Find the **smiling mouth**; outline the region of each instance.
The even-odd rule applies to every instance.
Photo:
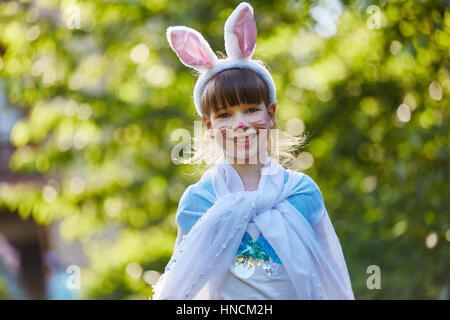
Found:
[[[254,143],[257,137],[256,133],[255,135],[250,136],[234,137],[234,139],[233,140],[235,145],[242,147],[247,147]]]

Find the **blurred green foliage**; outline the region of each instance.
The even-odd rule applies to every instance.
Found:
[[[45,185],[0,183],[0,208],[17,211],[24,220],[31,216],[39,225],[61,220],[60,230],[66,241],[81,240],[89,259],[89,267],[82,272],[83,298],[114,299],[148,298],[153,292],[148,283],[153,270],[161,272],[171,255],[177,231],[174,219],[178,200],[186,187],[199,178],[187,175],[187,167],[172,164],[170,156],[174,143],[170,134],[177,128],[193,129],[193,121],[198,119],[192,100],[194,80],[191,71],[181,64],[166,42],[165,31],[170,25],[186,25],[202,33],[215,51],[224,51],[223,25],[238,1],[182,1],[151,0],[103,1],[37,0],[26,2],[9,1],[0,3],[0,80],[4,85],[10,105],[23,109],[25,116],[12,128],[11,141],[16,148],[9,164],[13,171],[42,174],[49,182]],[[315,164],[305,171],[317,182],[342,245],[357,299],[447,299],[449,286],[449,213],[448,132],[450,28],[450,12],[447,1],[344,1],[343,10],[336,22],[336,33],[330,37],[321,36],[313,29],[316,23],[309,11],[316,1],[283,0],[252,2],[259,32],[255,56],[268,64],[277,86],[279,123],[285,124],[288,119],[300,118],[313,136],[307,151],[313,158]],[[381,267],[381,290],[369,290],[366,283],[370,264]],[[115,230],[113,238],[97,236],[106,230]]]
[[[3,300],[7,298],[8,297],[7,293],[6,288],[3,282],[3,280],[0,276],[0,300]]]

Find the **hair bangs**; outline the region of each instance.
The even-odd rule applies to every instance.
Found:
[[[244,69],[233,68],[227,69],[219,73],[209,80],[204,88],[201,99],[202,107],[202,114],[208,116],[212,113],[216,113],[229,107],[244,104],[259,104],[263,102],[268,106],[270,102],[269,91],[266,84],[257,74],[252,71]]]

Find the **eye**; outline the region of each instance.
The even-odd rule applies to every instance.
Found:
[[[247,112],[252,113],[256,112],[260,109],[253,107],[248,109],[247,108]]]
[[[218,115],[217,118],[227,118],[229,115],[229,113],[222,113]]]

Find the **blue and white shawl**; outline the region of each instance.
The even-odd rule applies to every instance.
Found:
[[[163,274],[155,286],[153,299],[220,299],[218,291],[239,247],[248,225],[249,221],[254,221],[282,262],[295,289],[298,299],[354,299],[350,279],[341,246],[325,207],[322,195],[316,184],[305,174],[283,168],[275,159],[268,157],[263,167],[258,189],[254,191],[245,191],[241,178],[232,165],[223,157],[215,167],[206,172],[198,184],[189,187],[181,197],[176,219],[179,226],[187,232],[185,236],[178,238],[173,254]],[[212,187],[207,187],[210,180]]]

